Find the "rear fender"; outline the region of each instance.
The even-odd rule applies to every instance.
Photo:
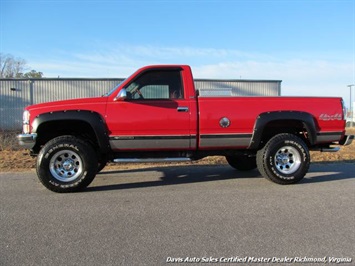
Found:
[[[249,149],[258,149],[264,132],[265,127],[271,122],[275,122],[283,120],[296,121],[301,122],[308,134],[308,139],[311,145],[315,145],[317,135],[316,126],[313,116],[310,113],[298,111],[275,111],[273,112],[266,112],[259,115],[254,125],[254,129],[252,139],[249,146]],[[284,126],[287,128],[287,125]]]

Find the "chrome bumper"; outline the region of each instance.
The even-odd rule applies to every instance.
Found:
[[[353,135],[345,135],[343,139],[340,141],[339,142],[340,145],[345,145],[343,146],[349,145],[351,144],[355,136]]]
[[[18,142],[19,140],[19,145],[23,146],[25,149],[29,149],[33,148],[36,142],[37,134],[33,133],[29,134],[20,134],[17,136]]]

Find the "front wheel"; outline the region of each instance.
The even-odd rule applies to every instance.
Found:
[[[262,176],[278,184],[292,184],[301,181],[308,171],[310,163],[310,157],[307,145],[305,144],[303,140],[293,134],[283,133],[275,136],[268,141],[264,148],[257,152],[257,166]]]
[[[97,172],[98,163],[96,154],[93,148],[82,140],[72,136],[60,136],[49,141],[41,150],[37,159],[37,174],[39,179],[44,186],[50,190],[56,192],[72,192],[80,190],[88,186],[94,178]]]

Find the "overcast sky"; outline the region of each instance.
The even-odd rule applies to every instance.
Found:
[[[355,0],[270,0],[222,0],[200,1],[196,0],[134,1],[107,0],[99,1],[70,1],[62,0],[32,1],[0,0],[0,52],[25,59],[31,68],[43,72],[45,77],[126,77],[139,67],[151,64],[191,64],[195,78],[258,79],[282,80],[282,95],[331,96],[342,96],[349,106],[349,89],[347,85],[355,83]]]

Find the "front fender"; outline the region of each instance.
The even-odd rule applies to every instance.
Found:
[[[37,133],[39,127],[45,123],[50,122],[76,121],[81,121],[85,122],[90,125],[95,135],[96,139],[101,151],[105,152],[109,151],[109,143],[106,124],[105,124],[104,120],[100,114],[95,112],[90,111],[74,110],[70,110],[66,111],[59,111],[44,113],[39,115],[33,120],[32,125],[32,133]]]

